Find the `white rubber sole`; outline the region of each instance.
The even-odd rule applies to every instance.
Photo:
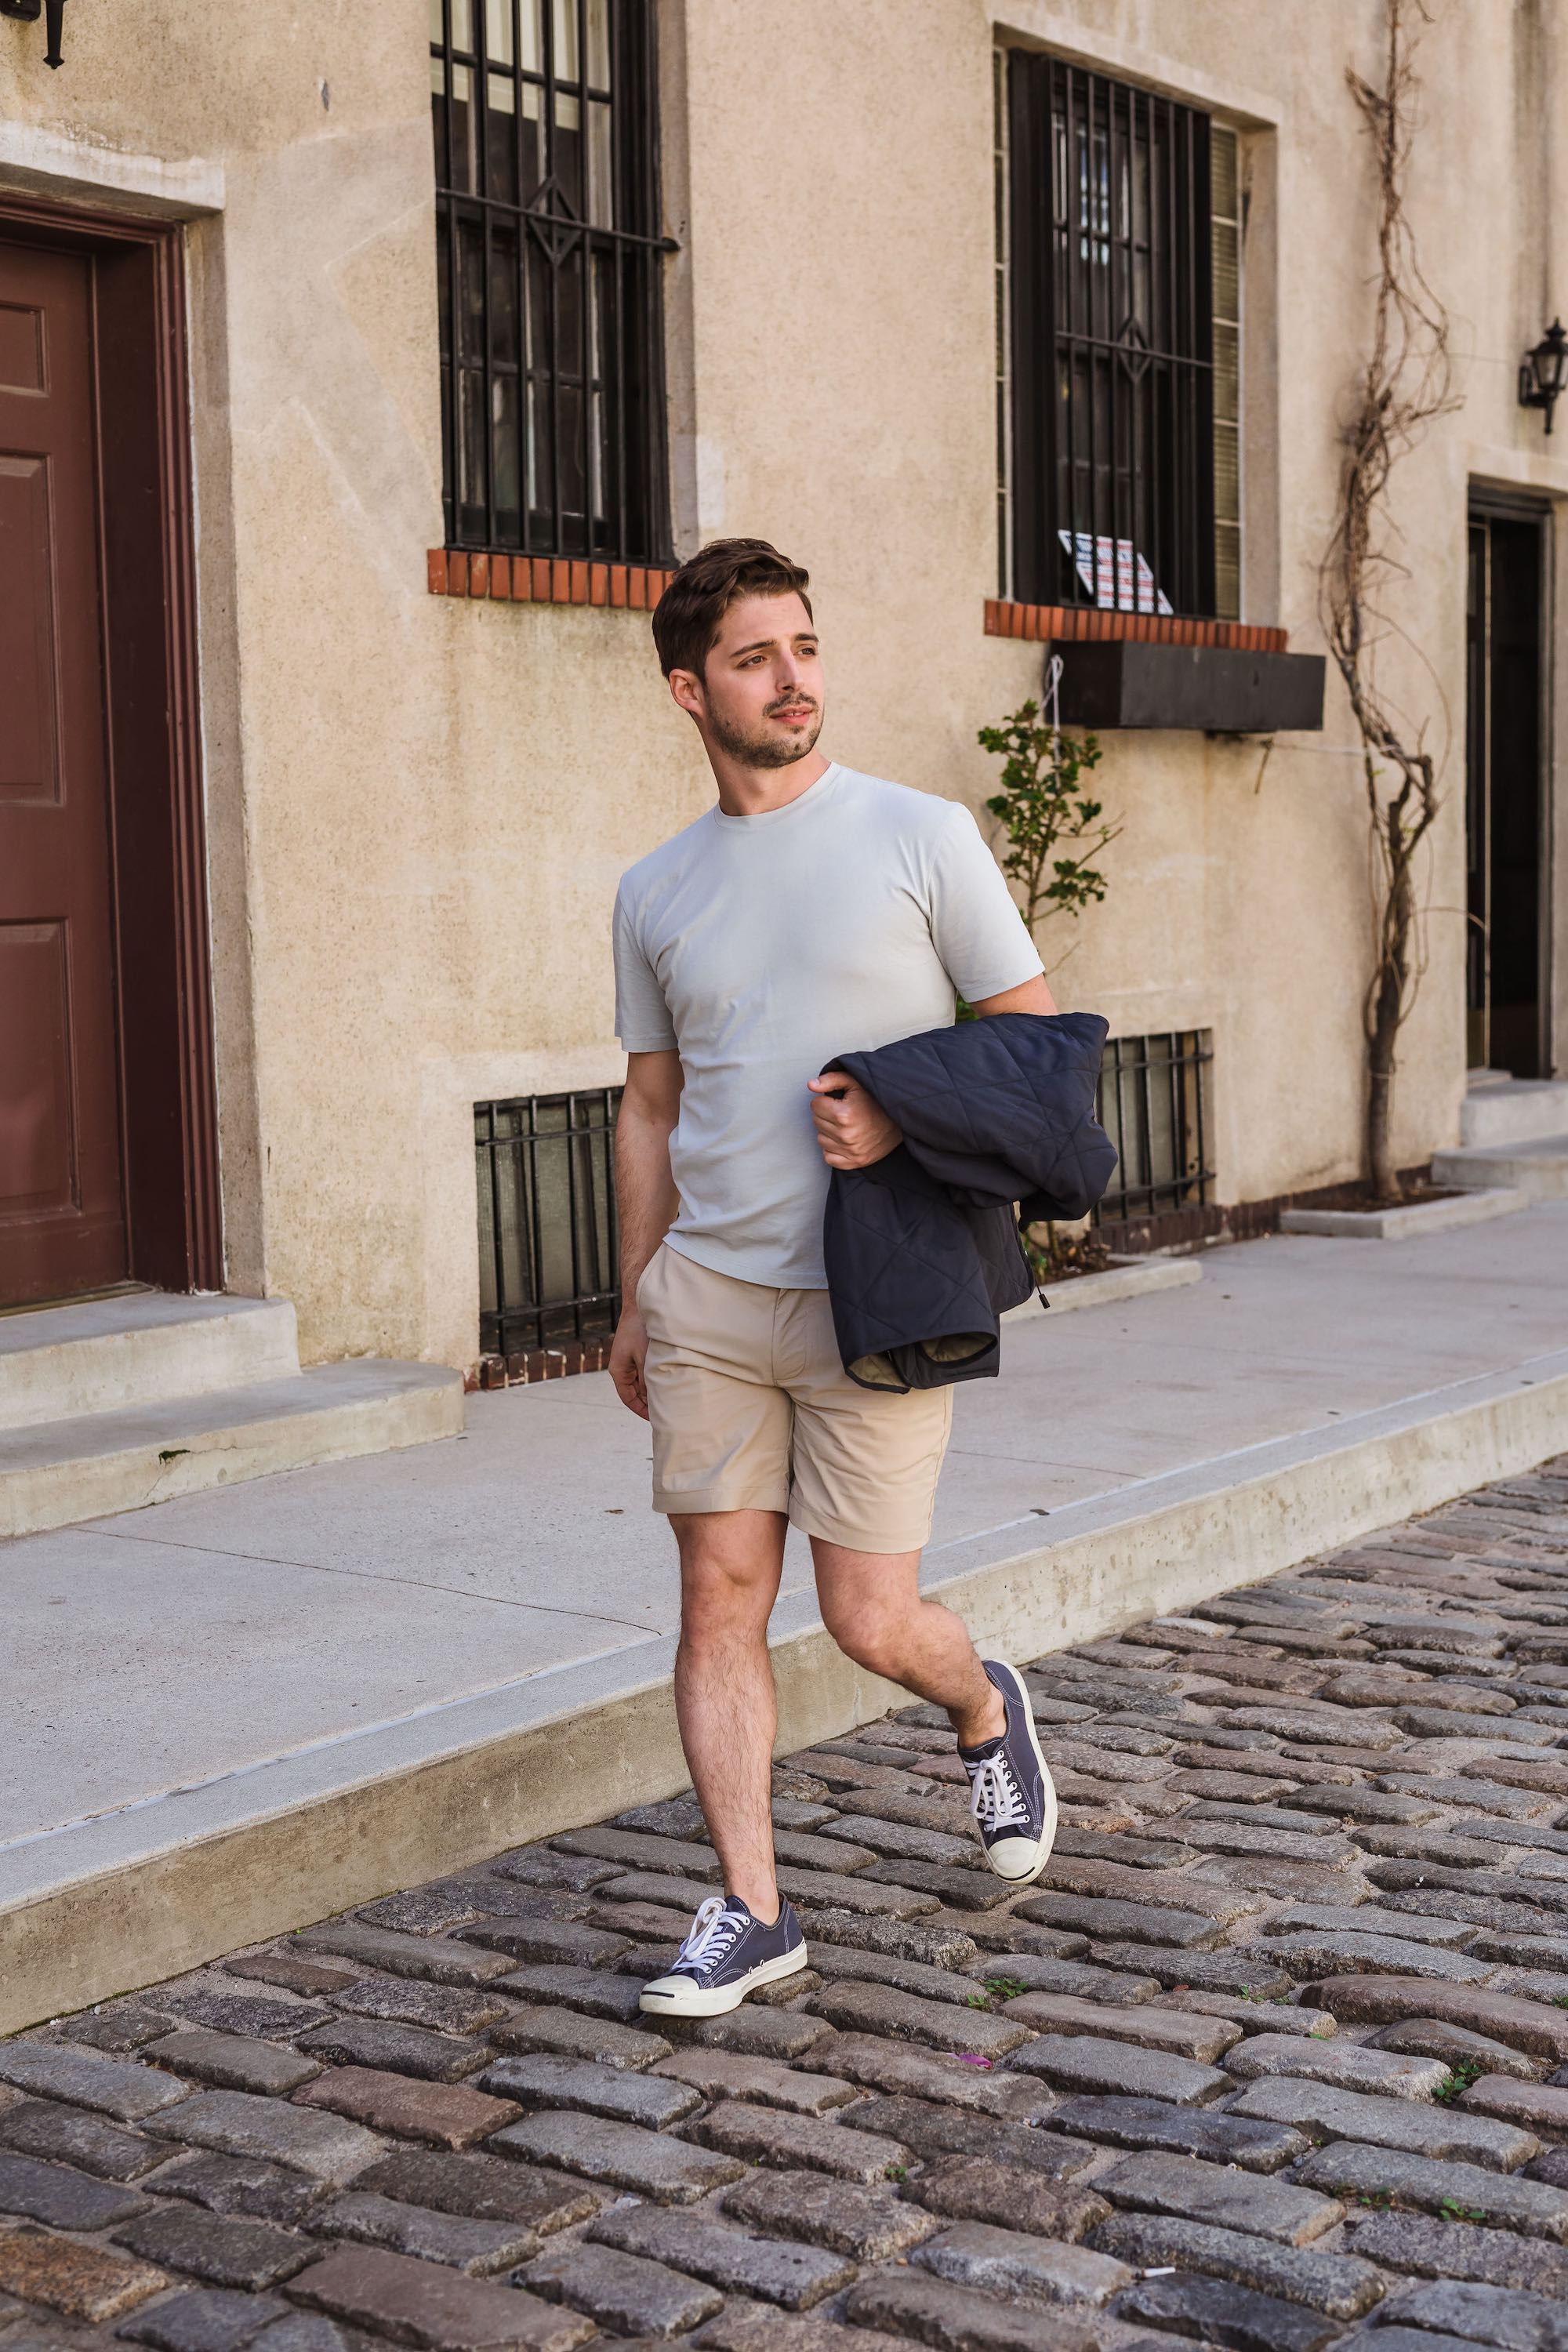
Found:
[[[1017,1875],[999,1869],[986,1849],[986,1858],[994,1874],[1009,1885],[1021,1886],[1033,1883],[1039,1876],[1050,1856],[1058,1827],[1058,1801],[1053,1780],[1041,1750],[1026,1687],[1016,1669],[1005,1661],[992,1659],[985,1662],[1007,1677],[1011,1690],[1023,1709],[1034,1754],[1041,1777],[1045,1801],[1045,1815],[1038,1852],[1031,1867]]]
[[[805,1944],[750,1969],[743,1980],[708,1990],[701,1990],[686,1978],[658,1979],[644,1989],[639,2003],[640,2011],[655,2015],[683,2017],[702,2017],[724,2013],[738,2008],[752,1990],[804,1970],[808,1965],[807,1948]]]

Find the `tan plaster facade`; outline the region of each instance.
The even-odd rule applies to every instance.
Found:
[[[478,1097],[616,1081],[606,919],[618,873],[709,801],[696,740],[664,696],[643,615],[574,607],[468,604],[426,593],[426,551],[443,537],[426,0],[275,0],[195,12],[164,0],[74,1],[59,73],[44,69],[39,27],[0,21],[0,185],[186,219],[204,721],[227,1283],[295,1299],[307,1360],[370,1352],[470,1364],[479,1350],[471,1106]],[[990,776],[974,731],[1038,689],[1040,649],[982,634],[982,600],[996,593],[992,64],[996,39],[1052,48],[1204,104],[1241,131],[1245,187],[1244,618],[1284,625],[1296,649],[1321,651],[1315,573],[1334,509],[1337,418],[1363,344],[1373,262],[1371,177],[1343,68],[1377,72],[1380,0],[1258,8],[1253,0],[1001,0],[997,16],[975,0],[664,0],[661,16],[669,414],[676,551],[721,531],[761,531],[810,563],[833,693],[826,747],[852,763],[979,805]],[[1345,702],[1331,678],[1323,733],[1273,744],[1162,733],[1112,738],[1099,776],[1124,833],[1109,855],[1110,897],[1079,924],[1057,989],[1125,1033],[1212,1027],[1219,1198],[1237,1201],[1340,1180],[1358,1169],[1370,899],[1363,786]],[[1563,271],[1565,0],[1445,0],[1420,52],[1425,101],[1410,199],[1427,274],[1452,314],[1461,400],[1401,473],[1396,497],[1406,582],[1389,673],[1445,748],[1445,807],[1428,867],[1427,968],[1401,1055],[1396,1157],[1411,1163],[1456,1137],[1463,1069],[1465,503],[1474,479],[1568,499],[1568,446],[1515,404],[1517,361],[1568,293]],[[1568,1060],[1568,825],[1556,857],[1557,1062]]]

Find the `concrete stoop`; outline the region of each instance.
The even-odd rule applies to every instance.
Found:
[[[1464,1189],[1510,1188],[1537,1200],[1568,1199],[1568,1080],[1521,1080],[1479,1074],[1473,1076],[1462,1108],[1460,1146],[1433,1155],[1433,1182]]]
[[[0,1538],[31,1534],[222,1484],[458,1434],[463,1426],[462,1377],[443,1367],[367,1359],[301,1371],[290,1302],[147,1292],[0,1318]]]
[[[0,2033],[159,1979],[366,1900],[686,1787],[671,1697],[674,1638],[660,1636],[626,1654],[574,1661],[20,1840],[0,1853]],[[1049,1541],[1016,1550],[1017,1530],[993,1529],[948,1547],[925,1589],[954,1608],[992,1654],[1026,1659],[1169,1612],[1343,1545],[1568,1449],[1568,1349],[1470,1377],[1051,1510]],[[773,1620],[782,1752],[795,1751],[876,1717],[902,1696],[843,1658],[804,1590],[782,1600]]]

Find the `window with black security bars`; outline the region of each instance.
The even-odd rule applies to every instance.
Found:
[[[665,430],[660,235],[654,0],[429,0],[436,168],[447,542],[448,546],[658,564],[669,557]]]
[[[1195,1030],[1109,1040],[1104,1050],[1097,1108],[1100,1122],[1117,1151],[1119,1163],[1111,1184],[1092,1214],[1096,1223],[1121,1221],[1206,1202],[1214,1178],[1210,1161],[1209,1070],[1213,1061],[1212,1033]]]
[[[1005,118],[999,127],[999,234],[1005,247],[1005,314],[998,328],[1005,379],[1003,473],[1006,592],[1021,601],[1205,618],[1234,605],[1238,572],[1234,499],[1237,236],[1234,137],[1196,109],[1046,55],[1012,48],[1006,52]],[[1215,330],[1215,260],[1219,260],[1228,309]],[[1226,427],[1216,438],[1216,346]],[[1216,457],[1224,493],[1216,511]]]
[[[483,1102],[475,1106],[480,1288],[480,1352],[500,1356],[612,1336],[619,1312],[618,1233],[614,1188],[614,1127],[622,1090],[616,1087]]]

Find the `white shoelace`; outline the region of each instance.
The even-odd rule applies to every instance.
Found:
[[[674,1967],[707,1969],[721,1964],[732,1944],[749,1923],[749,1915],[728,1906],[722,1896],[715,1895],[705,1899],[696,1913],[692,1926],[679,1949]]]
[[[1028,1807],[1004,1750],[974,1763],[963,1759],[972,1783],[971,1811],[982,1829],[994,1830],[1010,1827],[1026,1827],[1029,1823]]]

